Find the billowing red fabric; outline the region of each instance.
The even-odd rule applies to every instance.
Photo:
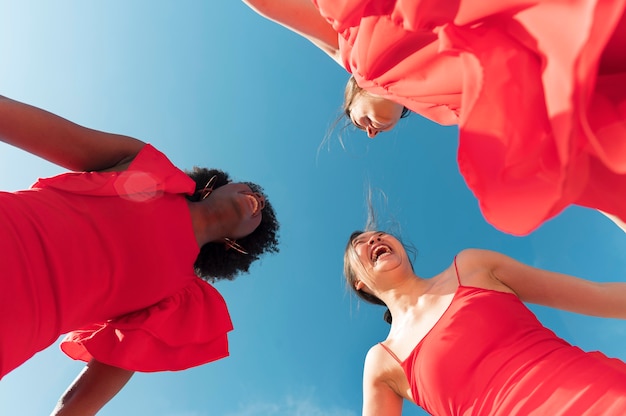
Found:
[[[530,310],[513,294],[462,285],[459,277],[459,286],[447,310],[404,361],[400,361],[386,346],[382,344],[402,366],[411,387],[412,396],[416,403],[433,415],[525,416],[530,415],[577,416],[626,415],[626,363],[597,352],[586,352],[567,343],[541,324]]]
[[[620,197],[626,190],[626,35],[625,0],[502,0],[498,1],[434,0],[312,0],[338,33],[343,64],[364,89],[397,102],[439,124],[459,124],[458,162],[461,173],[478,200],[484,217],[499,230],[516,235],[527,234],[572,203],[603,210],[626,220],[626,202]]]
[[[87,361],[93,357],[104,363],[135,371],[178,370],[206,363],[228,355],[227,335],[232,326],[225,302],[216,289],[195,275],[193,265],[199,252],[185,195],[195,192],[195,183],[152,146],[146,145],[125,172],[69,173],[37,181],[30,190],[0,193],[0,267],[4,274],[0,288],[0,378],[63,335],[71,330],[60,346],[70,357]]]

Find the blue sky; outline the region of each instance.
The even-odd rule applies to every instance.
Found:
[[[342,252],[349,233],[364,226],[366,186],[384,191],[388,202],[378,204],[383,219],[419,249],[415,271],[426,278],[446,267],[458,251],[470,246],[497,250],[533,265],[601,281],[624,280],[626,239],[622,232],[598,212],[573,207],[524,239],[501,234],[482,219],[475,200],[456,169],[456,127],[440,127],[413,114],[394,130],[370,141],[363,133],[349,129],[344,133],[345,151],[334,134],[329,146],[317,149],[337,114],[347,73],[305,40],[258,16],[240,2],[116,0],[39,2],[24,0],[0,5],[0,94],[44,108],[89,127],[130,135],[156,145],[179,167],[212,166],[228,170],[235,179],[255,181],[264,187],[276,209],[282,225],[280,254],[264,258],[249,274],[217,286],[227,300],[236,329],[231,336],[231,357],[214,363],[178,373],[137,374],[100,415],[205,416],[352,416],[360,414],[362,361],[369,346],[386,337],[387,326],[382,320],[382,309],[358,302],[346,289],[342,279]],[[45,415],[84,365],[67,359],[54,344],[0,381],[0,414]],[[615,320],[591,318],[533,306],[541,320],[565,339],[586,349],[625,359],[626,323]],[[63,172],[60,168],[5,145],[0,145],[0,190],[26,189],[36,178]],[[416,407],[406,403],[404,415],[423,415]]]

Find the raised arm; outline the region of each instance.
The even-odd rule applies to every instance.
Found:
[[[484,267],[491,276],[504,284],[514,291],[523,301],[588,315],[601,317],[626,319],[626,282],[594,282],[569,275],[536,268],[522,263],[500,253],[484,250],[472,250],[463,251],[470,251],[477,267]]]
[[[111,170],[132,160],[144,145],[142,141],[125,136],[98,131],[81,126],[44,110],[4,97],[0,96],[0,140],[11,145],[15,146],[63,167],[77,171],[90,171]]]
[[[320,15],[318,10],[310,0],[244,0],[242,1],[259,14],[281,25],[306,38],[326,53],[335,61],[343,67],[340,58],[338,42],[338,35],[327,20]]]
[[[50,416],[87,416],[94,415],[120,391],[132,376],[134,372],[107,365],[99,362],[95,360],[91,360],[60,399]]]

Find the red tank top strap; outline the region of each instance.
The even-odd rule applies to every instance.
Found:
[[[379,342],[379,345],[383,347],[400,365],[402,365],[402,361],[398,358],[392,350],[381,342]]]
[[[459,286],[463,286],[462,285],[460,281],[460,276],[458,271],[457,260],[457,255],[455,255],[454,259],[454,263],[457,280]]]

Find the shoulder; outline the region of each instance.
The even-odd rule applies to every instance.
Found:
[[[479,260],[483,259],[488,258],[494,254],[500,254],[490,250],[478,248],[465,248],[456,254],[457,259],[463,258],[465,260]]]
[[[381,345],[376,344],[368,351],[365,362],[363,377],[363,415],[400,414],[402,406],[402,397],[409,398],[410,396],[408,382],[401,366],[385,351]]]
[[[379,344],[375,344],[367,352],[364,364],[363,382],[372,385],[382,383],[389,385],[391,380],[393,380],[395,375],[400,368],[399,363],[395,361],[388,351],[385,350],[383,346]]]
[[[454,266],[459,279],[462,285],[467,286],[472,286],[487,289],[508,292],[512,291],[496,277],[498,269],[514,260],[507,256],[498,252],[484,249],[472,248],[468,248],[459,252],[455,257]]]
[[[467,270],[492,270],[501,264],[513,259],[505,255],[495,251],[485,249],[473,248],[467,248],[462,250],[455,256],[454,263],[458,266],[462,265]]]
[[[365,358],[364,367],[364,381],[369,380],[370,382],[380,378],[382,373],[382,365],[387,360],[385,359],[391,358],[387,352],[383,348],[380,344],[374,344],[368,351]]]

